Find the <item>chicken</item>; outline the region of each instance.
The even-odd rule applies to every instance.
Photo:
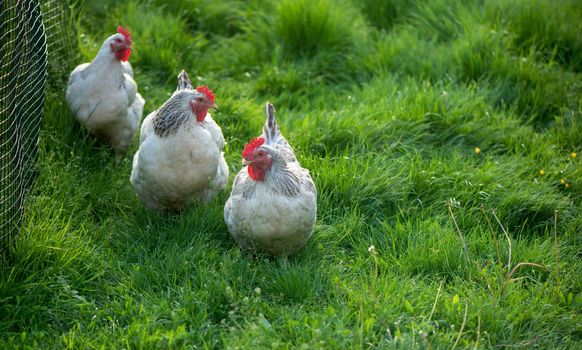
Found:
[[[261,136],[247,143],[242,153],[244,165],[235,178],[230,196],[224,207],[224,217],[230,233],[243,250],[251,252],[262,252],[277,256],[287,257],[301,249],[311,237],[316,219],[317,201],[317,191],[309,172],[300,166],[292,148],[281,134],[276,122],[274,106],[267,102],[266,109],[267,119]]]
[[[178,88],[164,104],[145,118],[141,128],[139,149],[134,157],[131,177],[131,181],[140,200],[147,206],[154,209],[165,209],[180,210],[192,200],[207,202],[216,194],[225,188],[229,172],[223,153],[225,142],[221,129],[208,112],[209,108],[217,109],[213,92],[207,86],[200,86],[194,89],[185,71],[178,75]]]
[[[133,71],[128,61],[132,48],[132,39],[130,34],[124,27],[118,27],[117,33],[106,39],[92,62],[82,64],[76,67],[70,75],[65,99],[78,122],[98,137],[107,141],[118,155],[123,154],[128,148],[140,122],[145,102],[141,95],[137,92],[137,86],[133,78]]]

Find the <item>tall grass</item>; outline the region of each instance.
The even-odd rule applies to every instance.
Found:
[[[226,157],[233,174],[240,168],[240,152],[246,141],[261,131],[264,101],[274,101],[282,132],[293,145],[302,164],[310,170],[318,189],[318,222],[309,245],[287,262],[244,255],[228,234],[221,214],[227,191],[207,205],[192,205],[178,215],[151,211],[140,205],[128,180],[136,141],[126,158],[117,164],[108,148],[74,123],[59,93],[49,95],[40,145],[39,179],[27,203],[24,230],[10,248],[11,258],[0,270],[0,345],[9,348],[418,348],[579,348],[582,342],[580,333],[582,293],[579,232],[582,228],[581,103],[578,6],[574,2],[526,1],[338,1],[175,1],[84,2],[79,23],[79,62],[92,58],[104,38],[120,23],[130,27],[136,47],[130,59],[148,112],[155,110],[174,91],[176,74],[184,67],[198,83],[208,84],[216,93],[219,110],[214,114],[227,140]]]

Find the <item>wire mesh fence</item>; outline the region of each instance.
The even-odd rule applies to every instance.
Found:
[[[72,0],[43,0],[41,4],[42,19],[44,24],[47,41],[48,61],[47,71],[48,70],[47,92],[56,92],[63,95],[65,90],[72,63],[71,58],[77,47],[77,39],[72,12],[77,3]]]
[[[47,71],[50,83],[48,89],[62,89],[66,80],[66,71],[67,67],[65,51],[77,41],[71,42],[70,3],[63,0],[34,1],[30,0],[0,0],[0,250],[4,250],[10,238],[16,234],[21,224],[26,194],[32,185],[35,173],[35,167],[38,151],[37,146],[43,114],[44,99],[47,88]]]

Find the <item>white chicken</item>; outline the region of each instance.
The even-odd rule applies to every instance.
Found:
[[[178,75],[178,88],[170,98],[158,109],[145,118],[141,128],[139,149],[134,157],[131,177],[131,181],[140,200],[149,208],[179,210],[193,200],[208,201],[217,193],[225,187],[229,172],[223,153],[225,142],[221,129],[208,112],[209,108],[217,109],[213,92],[205,86],[200,86],[194,89],[185,71]]]
[[[131,140],[137,129],[142,116],[145,101],[137,91],[137,86],[133,78],[133,71],[128,61],[132,47],[132,39],[130,34],[124,27],[118,27],[118,33],[111,36],[105,40],[93,61],[77,66],[70,75],[66,95],[66,100],[74,116],[81,124],[98,137],[107,141],[118,155],[124,153],[129,147]]]
[[[235,178],[230,196],[225,205],[224,216],[230,233],[243,250],[251,252],[264,252],[272,255],[285,257],[300,250],[311,237],[316,219],[317,201],[317,191],[308,170],[301,167],[291,147],[280,132],[275,119],[275,111],[273,105],[267,102],[266,109],[267,118],[261,137],[253,139],[246,145],[242,153],[244,166]]]

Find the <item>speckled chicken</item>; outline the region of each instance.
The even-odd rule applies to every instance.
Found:
[[[217,108],[214,94],[208,87],[200,86],[194,89],[185,71],[178,75],[178,88],[170,98],[158,109],[145,118],[141,128],[140,147],[134,157],[131,177],[131,181],[140,200],[149,208],[179,210],[194,200],[206,202],[225,187],[229,172],[223,155],[224,139],[221,129],[207,111],[211,108]]]
[[[66,100],[70,109],[79,123],[98,137],[107,141],[118,155],[124,153],[128,148],[141,120],[145,101],[137,91],[137,86],[133,78],[133,71],[128,60],[132,47],[132,39],[130,34],[124,27],[118,27],[118,33],[111,36],[105,40],[93,61],[77,66],[70,75],[66,95]]]
[[[288,256],[300,250],[311,237],[316,219],[316,209],[317,191],[308,170],[301,167],[291,146],[281,134],[276,122],[274,106],[267,102],[266,109],[267,119],[261,136],[250,141],[243,150],[243,167],[235,178],[230,196],[225,205],[224,216],[230,233],[244,251],[261,252],[276,256]]]

